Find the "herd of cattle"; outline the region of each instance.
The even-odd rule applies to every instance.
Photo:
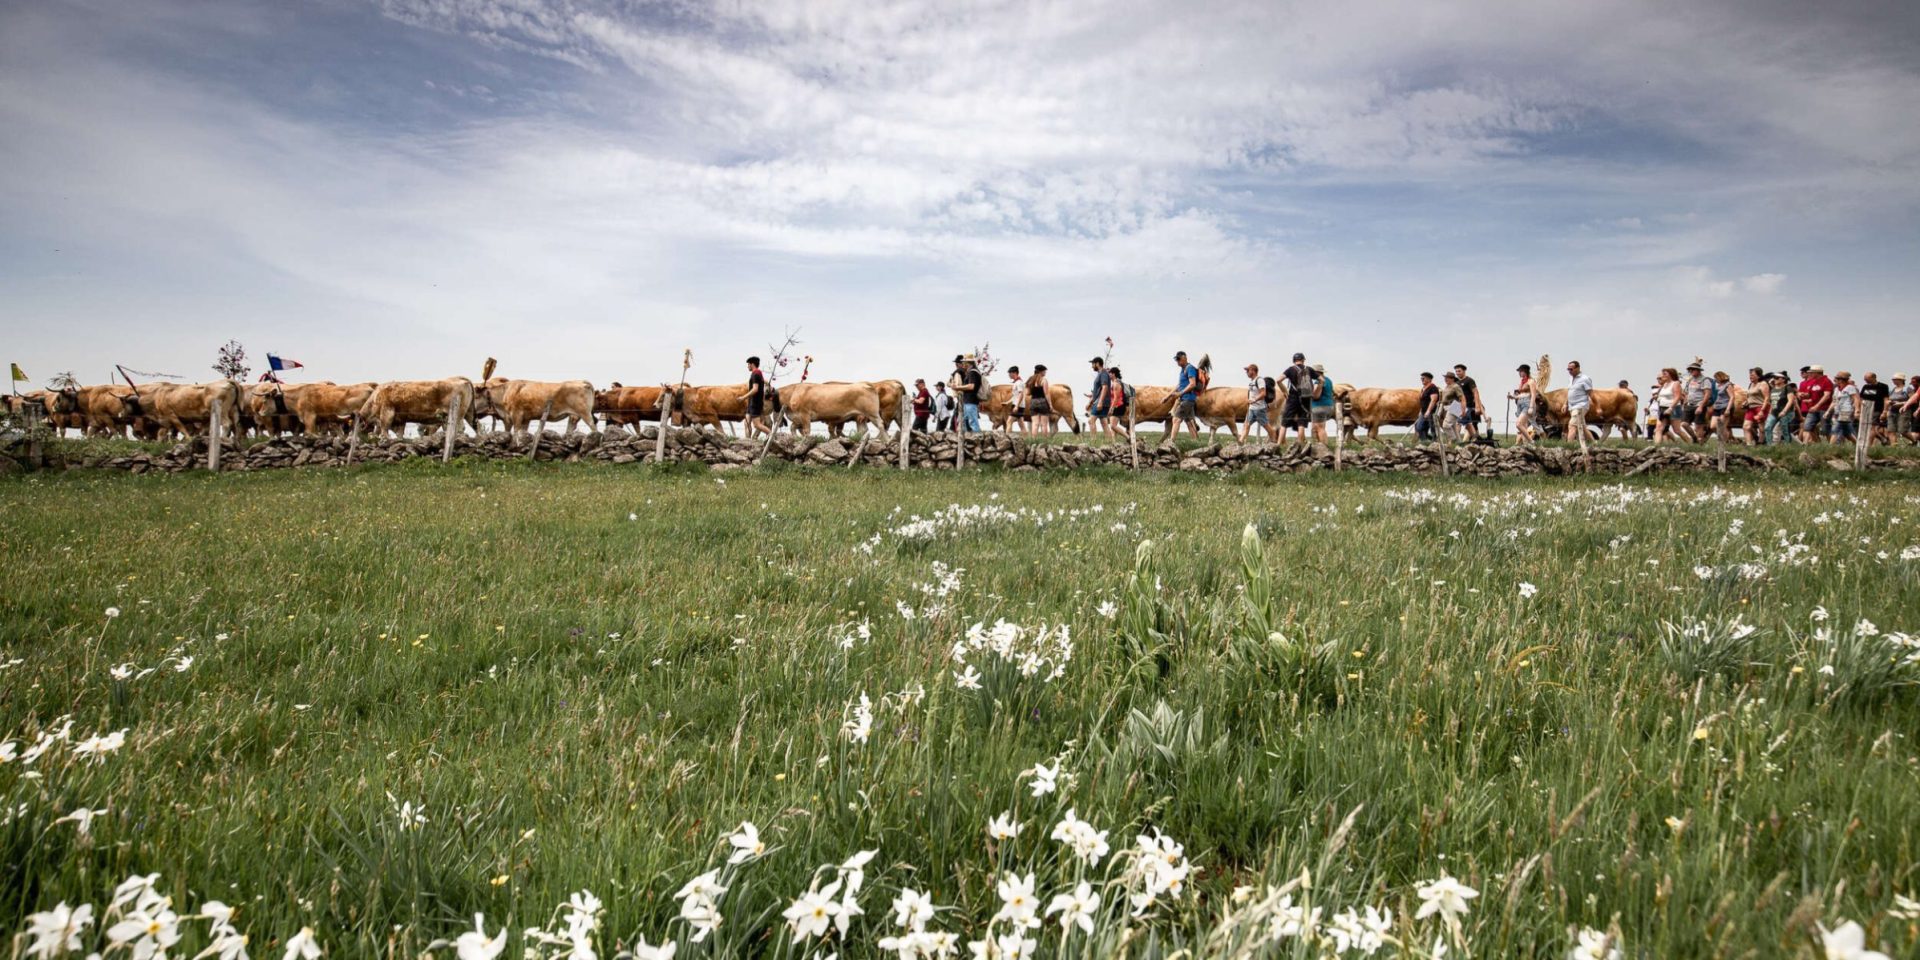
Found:
[[[457,397],[461,420],[477,431],[479,418],[494,418],[517,434],[536,422],[566,423],[566,431],[659,422],[664,399],[670,399],[670,422],[675,426],[732,424],[745,421],[747,384],[720,385],[613,386],[600,391],[584,380],[550,382],[496,378],[477,383],[461,376],[437,380],[370,382],[343,385],[330,382],[244,384],[227,380],[196,384],[90,385],[7,397],[11,414],[36,401],[56,431],[157,440],[203,434],[218,409],[226,435],[343,434],[357,427],[381,435],[400,435],[410,423],[424,429],[445,423]],[[775,389],[769,419],[805,433],[817,422],[838,435],[847,424],[884,430],[909,426],[904,384],[897,380],[789,384]],[[1375,439],[1383,426],[1412,426],[1420,413],[1420,390],[1336,385],[1346,435],[1364,428]],[[1248,410],[1248,391],[1240,387],[1215,387],[1200,393],[1195,406],[1198,419],[1213,432],[1239,424]],[[1594,390],[1587,422],[1605,434],[1616,426],[1631,435],[1639,406],[1631,390]],[[1170,429],[1177,397],[1174,387],[1139,386],[1134,401],[1134,421]],[[1083,408],[1065,384],[1052,384],[1050,400],[1056,423],[1079,433],[1081,424],[1073,411]],[[1567,422],[1566,389],[1542,393],[1535,417],[1552,432]],[[1012,386],[994,385],[981,411],[997,430],[1006,428],[1011,414]]]

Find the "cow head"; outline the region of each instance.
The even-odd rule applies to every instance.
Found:
[[[686,388],[684,384],[662,383],[662,394],[663,398],[671,397],[672,407],[671,426],[686,426],[685,405]]]
[[[504,381],[491,380],[474,385],[473,394],[474,399],[471,414],[473,418],[486,417],[499,417],[496,393],[503,389]]]
[[[79,410],[78,388],[69,384],[57,390],[49,390],[44,393],[43,398],[48,414],[53,415],[74,413]]]
[[[125,417],[135,418],[146,416],[146,412],[143,401],[137,388],[132,388],[125,393],[117,394],[121,404],[121,414]]]

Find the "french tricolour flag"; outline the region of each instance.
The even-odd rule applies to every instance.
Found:
[[[268,353],[267,357],[270,367],[274,372],[304,367],[304,365],[297,361],[283,358],[273,353]]]

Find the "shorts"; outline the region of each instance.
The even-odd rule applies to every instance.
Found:
[[[1568,435],[1577,439],[1584,439],[1586,430],[1586,419],[1588,407],[1569,407]]]
[[[1529,413],[1531,404],[1530,398],[1522,397],[1515,400],[1516,416],[1524,416]]]
[[[1814,434],[1822,433],[1829,414],[1825,411],[1816,412],[1808,411],[1803,411],[1801,416],[1802,428],[1806,432]]]
[[[1912,414],[1905,410],[1896,408],[1888,412],[1890,429],[1897,435],[1903,435],[1912,432]]]
[[[1328,422],[1332,420],[1334,415],[1334,408],[1327,406],[1315,406],[1311,408],[1311,421],[1316,424]]]
[[[1764,407],[1756,406],[1747,408],[1744,415],[1744,420],[1749,423],[1760,422],[1764,420],[1765,414]]]
[[[1097,418],[1103,418],[1111,415],[1111,407],[1110,402],[1103,401],[1102,403],[1095,404],[1091,411],[1091,416]]]
[[[1196,398],[1186,397],[1181,397],[1178,401],[1175,408],[1175,418],[1181,421],[1191,421],[1196,419]]]
[[[1039,398],[1030,401],[1026,411],[1026,417],[1045,417],[1051,415],[1050,403],[1045,398]]]
[[[1856,438],[1856,421],[1850,418],[1845,419],[1835,419],[1832,423],[1832,438],[1836,440],[1851,439]]]
[[[1304,407],[1289,404],[1282,411],[1282,429],[1303,428],[1309,423],[1309,411]]]
[[[1255,404],[1250,406],[1242,421],[1243,425],[1264,426],[1270,426],[1267,406],[1263,404]]]
[[[760,398],[753,398],[748,400],[746,410],[746,416],[749,418],[761,418],[764,414],[764,401]]]

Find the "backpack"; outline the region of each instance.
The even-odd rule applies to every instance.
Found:
[[[1275,399],[1276,387],[1276,381],[1271,377],[1263,377],[1263,393],[1262,402],[1268,404],[1273,403]]]
[[[1123,394],[1124,402],[1131,407],[1135,396],[1135,390],[1131,383],[1123,382]]]
[[[1197,373],[1197,387],[1200,392],[1204,392],[1209,388],[1210,380],[1210,373],[1208,369],[1204,368],[1198,368]]]

